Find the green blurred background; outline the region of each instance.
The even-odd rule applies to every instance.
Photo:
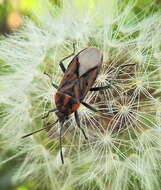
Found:
[[[27,16],[36,21],[33,12],[35,12],[39,14],[43,14],[45,10],[44,5],[48,2],[45,0],[0,0],[0,35],[4,35],[12,33],[14,30],[18,30],[22,25],[23,23],[23,16]],[[34,190],[34,181],[30,182],[26,184],[17,184],[17,187],[13,186],[12,181],[12,176],[16,168],[19,164],[19,160],[18,159],[14,159],[9,162],[5,163],[7,164],[0,165],[0,190]],[[133,15],[135,16],[140,13],[145,15],[144,16],[156,11],[161,8],[161,0],[138,0],[136,2]],[[51,3],[59,6],[63,5],[61,0],[50,0]],[[1,163],[1,158],[2,156],[8,158],[12,155],[13,155],[13,152],[8,152],[4,154],[6,155],[0,155],[0,161]],[[4,147],[0,147],[0,152],[3,148]],[[128,3],[131,0],[127,0]],[[83,1],[81,0],[75,0],[78,1]]]
[[[27,16],[33,18],[34,17],[32,13],[33,12],[35,12],[39,14],[43,14],[44,10],[44,5],[48,3],[47,2],[46,0],[0,0],[0,33],[3,34],[9,33],[18,28],[22,25],[23,21],[23,16]],[[50,3],[60,6],[60,0],[50,0]]]
[[[0,36],[6,35],[10,34],[16,30],[18,30],[23,24],[23,17],[25,16],[29,17],[34,20],[37,21],[33,13],[40,14],[44,14],[45,9],[47,2],[46,0],[0,0]],[[1,165],[2,161],[2,158],[9,158],[12,154],[13,156],[14,152],[5,152],[0,144],[0,190],[36,190],[35,187],[34,182],[28,182],[25,184],[21,184],[13,185],[12,181],[12,177],[14,173],[16,168],[18,167],[20,160],[16,158],[6,163]],[[50,0],[50,3],[58,6],[62,6],[59,0]],[[3,150],[3,154],[2,155],[2,150]]]
[[[23,21],[23,15],[28,16],[34,19],[32,12],[36,12],[39,14],[43,14],[44,10],[45,4],[47,4],[47,0],[0,0],[0,34],[4,34],[9,33],[18,28],[22,25]],[[136,0],[135,7],[135,13],[139,13],[139,14],[144,12],[146,15],[149,11],[149,13],[154,12],[159,9],[160,9],[161,5],[161,0]],[[63,0],[49,0],[50,3],[55,4],[59,6],[63,3]],[[119,3],[119,0],[111,0],[111,4],[113,1],[117,1]],[[131,0],[123,0],[124,1],[128,3]],[[81,2],[84,0],[76,0],[75,1]],[[69,4],[70,2],[70,0],[69,0]],[[120,3],[121,3],[122,0],[121,0]]]

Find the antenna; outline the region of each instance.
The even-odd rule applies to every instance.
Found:
[[[21,137],[21,138],[25,138],[39,132],[46,129],[51,128],[60,120],[56,120],[53,124],[53,126],[50,125],[40,129],[28,134]]]
[[[62,163],[63,164],[64,164],[64,160],[62,148],[62,139],[61,134],[62,136],[62,131],[63,123],[61,121],[60,125],[61,129],[60,127],[59,141],[60,151],[60,155]]]

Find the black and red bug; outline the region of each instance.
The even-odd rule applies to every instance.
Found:
[[[62,128],[64,123],[72,113],[74,113],[75,119],[78,127],[82,132],[86,140],[87,139],[88,139],[83,129],[80,125],[80,123],[79,116],[77,111],[79,108],[80,104],[82,104],[89,109],[95,112],[99,111],[93,107],[85,102],[83,101],[85,97],[89,91],[97,91],[104,90],[110,87],[110,83],[106,86],[100,87],[96,87],[92,88],[93,85],[100,71],[103,59],[103,56],[101,52],[98,48],[94,47],[89,47],[82,50],[75,56],[74,57],[66,69],[63,63],[63,61],[67,59],[75,54],[75,45],[73,45],[74,50],[72,54],[64,58],[59,64],[64,74],[64,75],[58,87],[56,84],[52,83],[52,86],[57,89],[57,91],[55,95],[54,93],[54,97],[56,108],[48,111],[47,115],[43,117],[43,119],[48,117],[51,112],[55,112],[58,118],[58,119],[54,124],[58,122],[60,123],[60,152],[62,163],[64,163],[63,155],[62,150],[62,144],[61,140],[62,132]],[[24,138],[38,132],[43,130],[49,128],[48,126],[21,137]],[[127,66],[129,65],[125,65],[123,66]]]

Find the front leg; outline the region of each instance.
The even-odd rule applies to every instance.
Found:
[[[56,108],[54,109],[50,110],[46,113],[48,114],[46,115],[41,118],[43,119],[47,118],[50,114],[50,113],[58,111]]]
[[[51,82],[51,85],[56,89],[58,89],[58,86],[54,83],[52,82],[52,78],[48,73],[44,72],[44,74],[48,76]]]

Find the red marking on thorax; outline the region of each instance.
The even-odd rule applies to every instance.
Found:
[[[73,104],[72,107],[72,113],[76,111],[80,106],[80,103],[76,103],[78,104]]]
[[[58,110],[59,111],[65,114],[65,115],[69,115],[76,111],[79,108],[80,104],[79,99],[76,99],[72,97],[67,94],[63,93],[59,91],[55,94],[55,96],[54,97],[56,106]]]

